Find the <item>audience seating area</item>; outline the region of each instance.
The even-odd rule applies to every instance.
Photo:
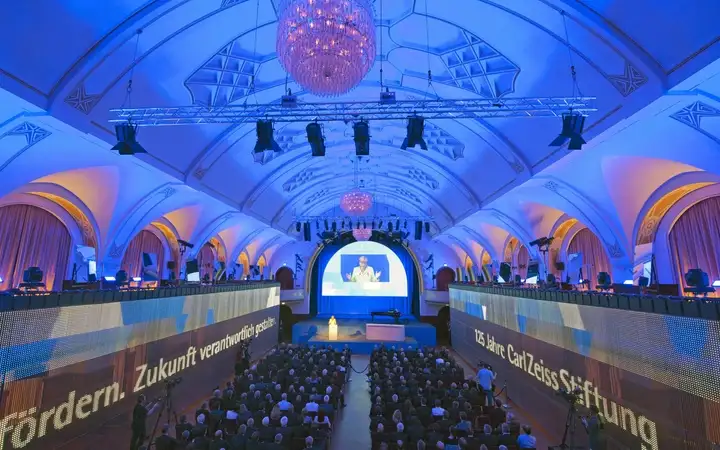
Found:
[[[340,408],[344,407],[343,388],[351,359],[350,349],[337,350],[332,348],[289,347],[281,346],[268,356],[252,366],[241,360],[237,363],[235,379],[224,387],[215,389],[211,398],[198,409],[192,422],[183,416],[175,427],[175,437],[170,448],[188,450],[298,450],[302,449],[325,450],[329,448],[332,426]],[[162,450],[158,444],[158,440],[154,443],[158,450]],[[159,441],[171,441],[167,436]]]
[[[478,387],[473,375],[466,378],[463,369],[446,350],[379,347],[372,353],[368,372],[372,404],[370,429],[373,449],[386,450],[462,449],[473,450],[509,450],[521,448],[518,444],[518,435],[523,434],[531,435],[531,429],[527,426],[521,427],[511,413],[506,412],[500,400],[496,399],[493,406],[486,405],[485,395]]]

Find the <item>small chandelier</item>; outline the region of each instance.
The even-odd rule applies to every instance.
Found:
[[[372,196],[368,193],[356,189],[346,193],[341,197],[340,206],[345,213],[352,216],[358,216],[363,215],[369,211],[373,203]]]
[[[372,229],[366,228],[358,228],[352,230],[353,237],[358,241],[365,241],[369,240],[372,235]]]
[[[282,0],[279,9],[279,14],[276,47],[277,56],[282,66],[302,88],[315,95],[329,97],[345,94],[357,86],[372,68],[376,55],[376,31],[374,23],[373,8],[369,0]]]

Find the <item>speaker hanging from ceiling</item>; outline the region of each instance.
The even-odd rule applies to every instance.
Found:
[[[308,242],[311,241],[311,227],[309,222],[305,222],[304,224],[303,222],[303,228],[304,240]]]
[[[421,221],[416,221],[415,224],[415,228],[414,239],[417,240],[422,240],[423,224]]]
[[[425,233],[430,233],[430,224],[429,222],[425,222],[424,227],[425,225]]]

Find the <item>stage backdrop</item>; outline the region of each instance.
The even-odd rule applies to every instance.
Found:
[[[372,241],[364,241],[341,245],[326,246],[319,255],[313,268],[313,284],[311,298],[311,311],[323,316],[335,315],[341,317],[368,315],[373,311],[384,311],[397,308],[402,314],[414,314],[418,302],[417,283],[417,276],[411,255],[406,248],[401,245],[388,246]],[[351,275],[355,267],[359,265],[359,256],[365,256],[368,260],[368,266],[372,267],[375,273],[381,272],[378,282],[358,283],[347,280],[347,275]]]
[[[193,408],[209,397],[214,386],[231,376],[240,340],[253,338],[251,350],[257,356],[277,344],[278,337],[279,287],[268,287],[259,289],[130,301],[126,302],[0,312],[0,449],[76,449],[95,448],[99,442],[104,450],[124,450],[129,448],[131,411],[140,392],[150,399],[163,394],[167,381],[181,377],[182,381],[173,391],[173,404],[176,411]],[[148,434],[158,417],[157,413],[148,420]],[[160,423],[170,421],[165,414]]]
[[[597,405],[606,422],[610,449],[645,450],[716,450],[712,443],[720,440],[720,324],[715,321],[513,297],[464,288],[450,287],[452,344],[460,354],[474,364],[481,360],[492,364],[498,375],[496,383],[501,386],[506,383],[510,398],[537,421],[560,444],[569,404],[555,391],[581,389],[580,414],[587,415],[586,405]],[[587,445],[586,434],[578,420],[575,445]]]

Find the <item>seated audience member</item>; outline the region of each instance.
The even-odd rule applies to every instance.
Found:
[[[155,449],[160,450],[174,450],[178,443],[175,439],[169,436],[169,431],[170,427],[168,424],[164,424],[161,430],[161,435],[155,439]]]
[[[223,438],[223,432],[220,430],[216,430],[214,438],[210,443],[209,450],[215,450],[228,449],[229,445],[227,441]]]
[[[446,411],[442,406],[442,401],[438,399],[436,399],[434,403],[434,406],[431,411],[432,416],[436,419],[440,419],[444,417]]]
[[[500,445],[498,448],[498,450],[508,450],[508,447],[504,445]]]
[[[498,445],[514,445],[516,442],[516,438],[510,433],[508,423],[503,423],[500,427],[500,434],[498,437]]]
[[[494,435],[492,427],[488,424],[485,424],[483,428],[483,432],[481,435],[475,436],[476,439],[479,443],[484,444],[489,447],[493,447],[497,445],[497,436]]]
[[[519,448],[524,449],[532,449],[536,448],[536,439],[531,433],[531,426],[527,425],[522,426],[523,434],[519,435],[516,441]]]

